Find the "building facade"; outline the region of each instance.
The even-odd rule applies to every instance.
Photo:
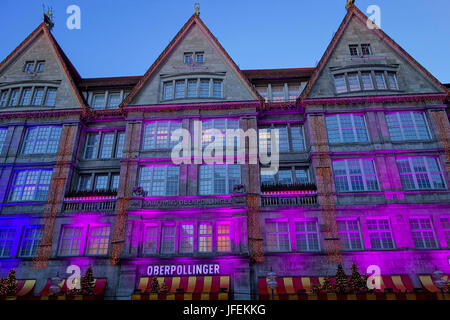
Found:
[[[79,266],[83,273],[90,265],[106,299],[143,299],[150,290],[153,275],[175,298],[258,299],[268,295],[266,278],[269,271],[277,274],[277,294],[310,291],[312,285],[327,275],[333,276],[340,261],[348,273],[354,262],[364,274],[369,266],[376,266],[384,279],[383,286],[396,290],[432,287],[429,276],[436,268],[450,275],[450,127],[448,115],[448,89],[380,29],[367,27],[367,17],[352,5],[316,68],[240,70],[196,13],[192,16],[143,76],[82,79],[43,22],[0,64],[0,278],[15,268],[18,280],[35,280],[26,293],[33,296],[48,295],[49,279],[58,274],[63,279],[70,277],[69,265]],[[189,131],[189,151],[199,145],[200,152],[216,139],[208,129],[254,131],[260,151],[275,147],[271,142],[278,132],[279,170],[274,174],[261,174],[267,167],[250,161],[252,147],[247,142],[245,162],[232,161],[228,164],[211,164],[196,151],[181,164],[173,163],[172,150],[180,141],[171,136],[178,128]]]

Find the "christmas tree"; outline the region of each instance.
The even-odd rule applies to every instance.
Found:
[[[324,280],[321,286],[321,291],[325,293],[329,293],[333,291],[333,288],[329,277],[328,275],[324,277]]]
[[[321,286],[318,284],[314,283],[311,287],[311,292],[317,294],[321,292]]]
[[[95,284],[95,280],[93,276],[93,272],[91,267],[89,267],[86,271],[85,275],[81,278],[81,294],[84,295],[93,295],[94,293]]]
[[[160,293],[166,293],[168,292],[168,288],[165,282],[164,281],[161,285],[161,286],[159,290]]]
[[[449,277],[444,288],[446,288],[446,291],[450,293],[450,277]]]
[[[335,288],[336,292],[341,294],[346,293],[348,287],[348,283],[347,276],[341,264],[339,263],[337,268],[337,272],[335,278]]]
[[[156,276],[155,275],[152,279],[152,281],[150,291],[152,293],[158,293],[159,291],[160,290],[158,281]]]
[[[365,291],[367,287],[363,277],[359,272],[356,264],[354,262],[352,265],[352,274],[349,281],[348,285],[350,289],[354,292],[363,291]]]
[[[6,296],[7,292],[5,282],[6,281],[2,278],[0,278],[0,296]]]
[[[6,295],[11,296],[12,296],[16,295],[17,291],[17,283],[16,276],[16,272],[13,268],[13,270],[11,270],[7,278],[3,281],[3,285],[5,289],[6,293]]]

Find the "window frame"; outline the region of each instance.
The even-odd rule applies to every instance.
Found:
[[[332,165],[334,180],[335,185],[337,193],[356,192],[373,192],[380,191],[380,184],[378,179],[378,175],[376,165],[374,159],[370,158],[355,158],[351,159],[338,159],[332,160]],[[361,175],[364,189],[362,190],[353,190],[352,182],[351,177],[354,176],[358,176]],[[350,171],[348,161],[358,160],[361,174],[351,174]],[[340,174],[336,175],[334,167],[335,162],[344,162],[345,166],[346,174],[344,175]],[[347,185],[349,190],[338,190],[338,185],[336,181],[336,177],[346,177]],[[375,180],[377,184],[377,189],[373,190],[367,188],[367,176],[375,176]],[[364,166],[362,161],[371,161],[374,169],[375,174],[366,174],[365,171]]]
[[[290,226],[289,221],[285,220],[266,220],[265,223],[265,247],[268,253],[269,252],[288,252],[292,251],[291,237],[290,232]],[[282,248],[281,247],[280,235],[287,235],[287,237],[288,249]],[[275,235],[276,239],[276,247],[275,249],[270,245],[269,244],[269,235]],[[276,228],[275,232],[269,232],[268,229],[268,224],[271,223],[275,223]],[[279,224],[281,223],[286,224],[287,228],[287,231],[280,231],[280,227]],[[285,241],[285,239],[282,240]]]
[[[21,235],[19,250],[18,251],[18,256],[25,258],[30,258],[35,257],[39,246],[42,240],[44,228],[42,225],[27,225],[23,227],[22,237]],[[37,229],[39,230],[38,237],[26,237],[26,233],[28,229]],[[23,254],[24,248],[24,242],[27,241],[31,241],[31,247],[30,245],[31,251],[27,254]],[[35,233],[32,235],[36,235]]]
[[[375,217],[367,217],[365,222],[367,228],[367,232],[372,250],[395,250],[396,246],[393,232],[392,228],[392,224],[389,217],[385,217],[373,216]],[[381,224],[379,223],[382,221],[387,221],[388,229],[380,229]],[[376,229],[369,229],[369,221],[375,221]],[[390,239],[391,243],[392,243],[392,247],[388,247],[383,241],[383,239]],[[381,247],[375,247],[374,242],[378,241]],[[382,233],[389,233],[391,237],[384,237]]]
[[[408,157],[396,157],[396,162],[398,170],[400,177],[402,176],[411,175],[414,183],[414,189],[410,189],[405,187],[402,180],[402,186],[404,190],[445,190],[448,188],[446,180],[438,157],[428,156],[410,156]],[[431,188],[419,188],[419,184],[417,179],[417,175],[424,172],[416,172],[412,160],[414,158],[423,159],[425,165],[426,171],[426,175],[428,179],[428,183],[430,184]],[[444,186],[443,188],[438,188],[434,187],[434,181],[431,176],[438,173],[437,171],[431,171],[427,159],[429,158],[433,159],[436,161],[440,176],[443,182]],[[408,160],[409,168],[411,171],[405,173],[400,171],[398,160],[404,160]]]
[[[431,216],[409,216],[408,218],[409,226],[411,234],[411,239],[413,240],[414,248],[420,250],[440,249],[440,247],[436,232],[436,228],[434,225],[433,220]],[[435,245],[436,246],[432,247],[427,246],[426,241],[424,235],[425,232],[430,232],[431,231],[433,240]],[[418,247],[414,237],[415,232],[420,234],[420,239],[422,243],[423,247]],[[430,229],[426,229],[422,227],[422,221],[420,220],[428,220],[431,227]],[[417,220],[419,227],[419,229],[413,229],[411,220]]]
[[[166,165],[152,165],[140,166],[137,180],[138,186],[142,187],[145,191],[147,197],[174,197],[179,196],[180,190],[180,166],[176,165],[168,164]],[[163,167],[165,168],[164,173],[164,179],[155,180],[154,175],[155,171],[153,169],[157,167],[159,168]],[[164,194],[162,195],[158,194],[154,194],[153,189],[155,183],[161,183],[162,181],[164,184]],[[178,168],[178,175],[177,179],[168,179],[169,166],[171,168]],[[170,182],[175,182],[176,180],[177,185],[176,190],[176,194],[168,195],[168,186]],[[144,179],[142,170],[147,167],[151,176]],[[145,184],[149,184],[150,187],[148,191],[144,187]]]
[[[325,120],[325,126],[327,131],[327,135],[329,144],[338,144],[359,143],[368,143],[371,141],[370,138],[366,120],[365,114],[353,113],[349,114],[345,113],[346,114],[334,114],[326,115]],[[347,127],[343,128],[342,121],[342,115],[350,115],[350,117],[352,128],[351,126],[354,141],[344,141],[344,131]],[[339,141],[331,141],[329,132],[331,128],[328,125],[327,119],[332,117],[336,117],[337,129],[338,134],[339,132]],[[365,133],[367,140],[365,141],[360,141],[358,135],[358,128],[356,125],[355,116],[362,117]]]
[[[8,196],[8,202],[43,202],[47,201],[48,194],[53,174],[53,168],[38,168],[36,169],[18,169],[13,172],[11,185]],[[27,185],[26,181],[30,172],[39,172],[36,183],[32,184],[28,183]],[[50,177],[48,184],[41,183],[42,173],[44,172],[51,172]],[[27,172],[26,176],[23,179],[23,184],[17,184],[16,180],[19,173]],[[37,197],[40,191],[41,192],[47,188],[45,199],[38,199]],[[13,199],[15,189],[21,189],[19,199]],[[33,192],[32,198],[23,198],[26,191],[29,192]],[[43,187],[44,189],[38,190]]]
[[[236,171],[239,172],[239,183],[237,184],[242,184],[242,168],[240,164],[200,164],[198,171],[198,195],[202,196],[217,195],[225,195],[234,193],[230,186],[230,180],[235,180],[235,176],[230,178],[229,170],[230,166],[239,167],[239,170]],[[225,166],[225,193],[215,193],[216,187],[216,180],[218,184],[224,179],[219,179],[215,177],[215,168],[218,166]],[[202,187],[202,183],[205,183],[205,179],[207,181],[213,181],[212,186],[212,191],[210,194],[209,192],[205,193],[203,192]],[[212,177],[207,178],[207,177],[202,178],[201,173],[202,175],[202,169],[208,166],[212,166]]]
[[[426,113],[422,111],[399,111],[395,112],[385,112],[386,123],[391,141],[397,142],[418,140],[423,141],[428,141],[432,139],[431,131],[428,123]],[[417,122],[415,118],[414,114],[421,114],[423,118],[426,132],[428,137],[426,138],[419,138],[419,132]],[[416,139],[410,139],[406,138],[405,131],[406,126],[407,127],[413,128],[416,135]],[[411,126],[404,124],[402,119],[400,113],[409,114],[412,121],[413,125]],[[391,131],[395,129],[395,128],[399,128],[401,135],[402,139],[398,140],[393,140]],[[387,117],[390,115],[395,115],[395,119],[399,125],[397,126],[391,127]]]
[[[365,250],[364,245],[364,241],[363,236],[361,230],[361,226],[360,222],[358,218],[342,218],[340,219],[336,219],[336,223],[340,222],[345,221],[345,225],[346,229],[344,230],[339,231],[339,227],[338,230],[338,235],[341,242],[342,249],[340,250],[345,251],[363,251]],[[359,236],[359,242],[361,246],[358,248],[353,246],[352,241],[356,238],[351,238],[351,234],[358,234]],[[356,221],[357,226],[357,230],[353,230],[349,229],[349,225],[348,222],[350,221]],[[347,244],[348,245],[344,245],[342,242],[342,238],[341,234],[346,234],[346,238],[345,240]]]
[[[319,226],[317,220],[313,219],[296,219],[293,221],[294,229],[294,231],[295,251],[300,252],[320,252],[321,250],[320,237],[320,233]],[[306,236],[305,239],[307,250],[299,249],[298,242],[298,240],[299,242],[298,235],[303,234]],[[309,238],[310,233],[316,235],[317,244],[317,248],[312,250],[312,246],[309,242],[314,241]],[[297,231],[297,224],[300,223],[305,223],[305,231]],[[313,231],[308,230],[308,228],[307,223],[310,222],[314,223],[316,229],[317,230]]]

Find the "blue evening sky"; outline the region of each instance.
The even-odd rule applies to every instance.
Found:
[[[42,3],[53,7],[55,18],[53,34],[82,77],[141,75],[145,72],[193,13],[194,0],[1,0],[2,16],[0,20],[0,61],[4,58],[42,22]],[[241,69],[312,67],[318,62],[346,13],[344,0],[198,0],[201,6],[201,18]],[[444,84],[450,82],[450,0],[356,0],[357,5],[364,13],[371,3],[381,7],[381,28]],[[73,3],[81,8],[81,30],[69,30],[66,26],[67,15],[66,8]]]

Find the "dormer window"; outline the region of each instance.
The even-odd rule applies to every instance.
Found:
[[[45,61],[37,61],[36,65],[35,72],[42,72],[44,71]]]
[[[93,108],[96,109],[100,109],[104,108],[105,104],[105,94],[95,94],[93,100]]]
[[[204,62],[204,53],[202,52],[196,52],[195,55],[195,62],[198,64],[203,64]]]
[[[353,56],[358,56],[358,45],[349,45],[350,55]]]
[[[192,64],[192,55],[194,54],[190,53],[184,53],[184,63],[187,64]]]
[[[27,62],[26,63],[24,68],[24,72],[29,73],[33,72],[34,67],[34,63],[33,61],[29,61]]]
[[[370,44],[361,44],[361,50],[363,55],[370,55],[371,53],[371,49]]]

